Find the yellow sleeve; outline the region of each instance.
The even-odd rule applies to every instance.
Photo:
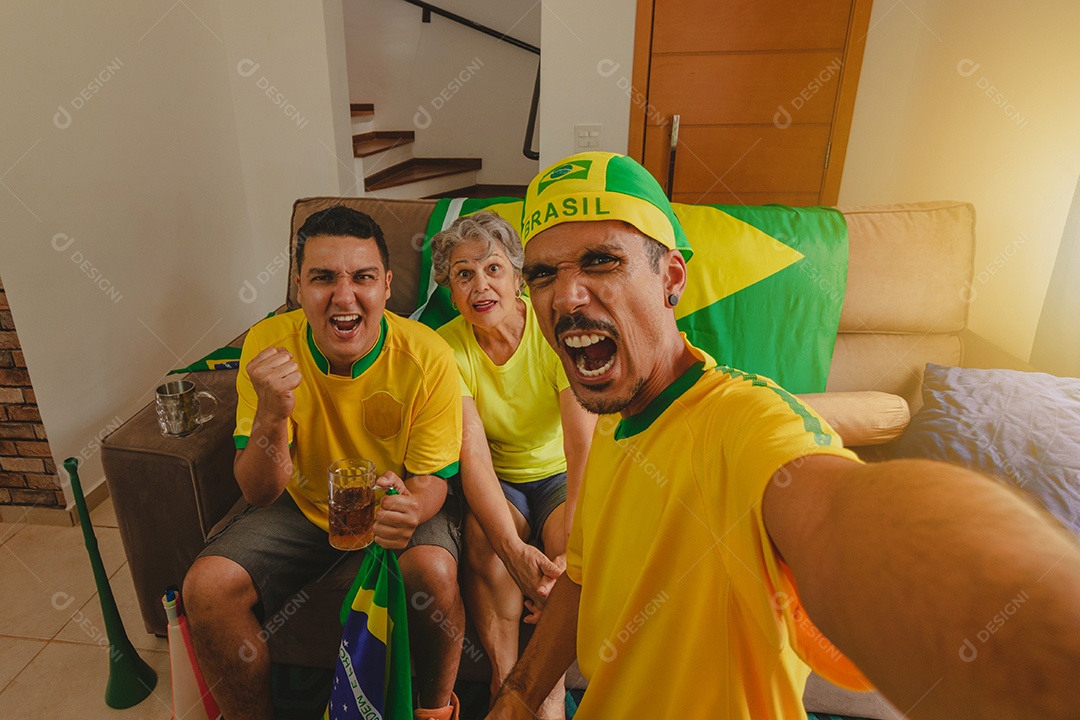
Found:
[[[780,619],[786,628],[788,642],[799,657],[822,676],[839,685],[860,690],[873,689],[861,672],[816,628],[802,607],[791,575],[778,556],[766,530],[762,512],[764,492],[777,470],[806,456],[825,454],[859,460],[853,453],[843,448],[840,439],[823,419],[790,394],[765,379],[745,375],[740,385],[732,389],[732,401],[711,417],[704,441],[715,449],[704,452],[705,477],[722,480],[704,484],[718,494],[711,498],[711,506],[718,510],[724,540],[721,550],[733,587],[744,605],[764,628]]]
[[[251,359],[260,352],[254,332],[249,332],[244,342],[236,382],[238,397],[236,416],[236,424],[233,435],[236,449],[241,449],[245,448],[249,440],[257,406],[257,398],[248,373],[247,367]]]
[[[440,336],[452,349],[459,376],[460,393],[461,397],[474,397],[474,392],[466,378],[469,361],[466,348],[462,344],[460,336],[455,331],[458,327],[452,322],[439,327],[436,331]]]
[[[238,398],[236,414],[236,424],[233,435],[235,449],[245,449],[250,438],[258,403],[257,396],[252,384],[247,368],[250,362],[263,348],[258,334],[254,326],[245,338],[242,351],[236,383]],[[291,417],[288,423],[288,439],[290,446],[294,438],[294,426]]]
[[[440,352],[425,372],[424,390],[427,392],[411,422],[405,457],[405,470],[414,475],[436,475],[445,479],[457,473],[460,453],[462,430],[462,419],[461,380],[452,350],[448,346],[444,352]]]

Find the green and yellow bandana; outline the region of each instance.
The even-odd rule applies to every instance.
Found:
[[[670,249],[678,249],[688,261],[693,252],[684,232],[659,184],[647,170],[630,157],[606,152],[585,152],[567,158],[538,175],[530,184],[525,197],[521,231],[523,245],[540,232],[565,222],[623,220]]]

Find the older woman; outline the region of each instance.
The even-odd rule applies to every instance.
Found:
[[[522,294],[523,249],[516,231],[501,217],[484,211],[461,219],[433,238],[434,276],[447,289],[461,315],[438,330],[453,348],[462,379],[464,433],[461,454],[461,478],[469,508],[465,523],[465,569],[463,584],[465,600],[492,665],[492,692],[499,688],[517,659],[519,625],[524,594],[531,600],[533,613],[525,620],[534,622],[554,581],[563,570],[569,527],[595,421],[575,400],[559,358],[543,338],[529,299]],[[542,709],[541,717],[563,717],[563,692],[560,681]]]

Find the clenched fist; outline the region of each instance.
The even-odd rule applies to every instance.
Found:
[[[277,347],[270,347],[259,352],[248,364],[247,368],[252,384],[257,396],[259,409],[271,419],[283,420],[291,414],[295,406],[294,389],[298,387],[302,379],[298,365],[288,351]]]

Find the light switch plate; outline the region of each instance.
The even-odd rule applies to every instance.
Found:
[[[576,124],[574,127],[574,153],[593,151],[599,151],[602,146],[602,124]]]

